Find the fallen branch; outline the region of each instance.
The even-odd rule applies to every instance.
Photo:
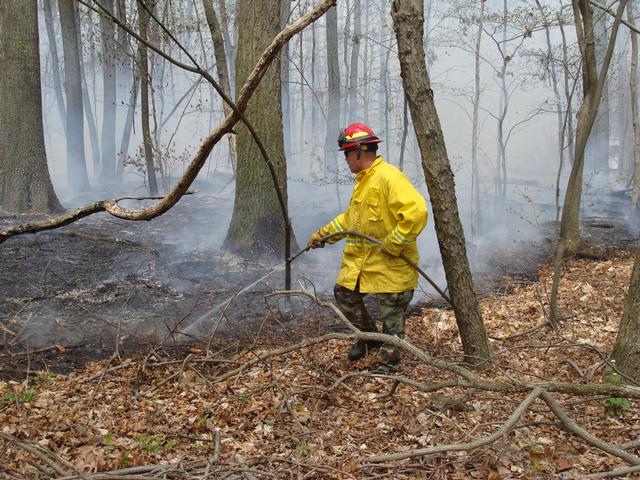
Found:
[[[527,410],[532,403],[544,392],[539,388],[534,388],[520,404],[512,414],[494,434],[468,443],[457,443],[411,450],[394,454],[384,455],[377,455],[366,458],[369,463],[380,463],[400,460],[415,457],[454,451],[470,451],[494,442],[508,433],[511,429]]]
[[[165,213],[175,205],[186,193],[205,163],[214,146],[231,131],[240,118],[238,112],[244,112],[254,92],[270,65],[277,56],[283,46],[288,40],[322,15],[334,4],[336,0],[323,0],[308,13],[295,22],[286,26],[263,52],[251,73],[237,95],[234,110],[226,116],[222,123],[204,139],[194,157],[173,189],[156,204],[150,207],[141,209],[128,209],[120,207],[117,201],[111,200],[104,200],[90,204],[63,215],[51,218],[45,221],[14,225],[6,229],[0,230],[0,244],[13,236],[29,233],[34,233],[61,227],[98,212],[105,212],[117,218],[134,221],[150,220]]]
[[[601,440],[594,436],[571,420],[558,403],[548,392],[542,391],[541,397],[560,421],[564,427],[591,445],[610,454],[622,459],[632,465],[640,465],[640,458],[627,452],[622,448]]]

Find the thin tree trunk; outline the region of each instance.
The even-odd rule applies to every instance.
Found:
[[[496,210],[502,212],[505,201],[507,184],[506,167],[506,147],[504,135],[504,124],[508,109],[508,104],[509,100],[506,82],[506,75],[509,59],[504,51],[502,53],[502,65],[499,77],[500,91],[499,110],[497,122],[497,151],[496,174]],[[507,17],[508,13],[507,0],[503,0],[502,41],[503,49],[506,49],[507,41]]]
[[[115,31],[114,24],[103,15],[100,19],[100,25],[102,44],[103,91],[103,115],[101,141],[101,162],[99,174],[100,181],[106,183],[112,183],[116,173],[116,150],[115,141],[116,119],[116,96],[117,92],[116,75],[116,65],[117,52],[115,40]],[[102,0],[102,6],[110,12],[115,13],[114,0]]]
[[[481,220],[480,219],[481,210],[479,199],[479,169],[477,155],[479,139],[479,111],[481,87],[480,82],[480,53],[484,23],[485,0],[480,0],[480,4],[478,18],[478,29],[476,34],[474,67],[475,71],[474,96],[473,101],[471,155],[472,159],[471,166],[472,173],[471,184],[471,203],[470,207],[471,217],[471,240],[473,243],[476,239]]]
[[[640,121],[638,103],[638,44],[637,33],[630,31],[631,39],[631,51],[630,84],[631,109],[633,136],[633,154],[634,176],[631,201],[631,209],[634,214],[638,214],[638,201],[640,197]],[[633,1],[629,1],[627,8],[627,14],[628,22],[635,27],[635,22],[633,8]]]
[[[290,72],[290,54],[289,41],[284,46],[281,53],[281,85],[282,107],[282,115],[285,155],[287,159],[292,158],[292,153],[293,149],[291,131],[292,122],[291,121],[291,102],[290,95],[291,91]],[[286,24],[291,13],[291,0],[281,0],[280,25],[282,28]],[[302,32],[297,35],[302,35]]]
[[[125,119],[120,147],[118,154],[118,161],[117,165],[116,176],[119,182],[123,180],[125,163],[128,153],[130,141],[135,115],[138,93],[138,84],[140,79],[134,69],[134,78],[132,82],[129,101],[127,110],[127,114]]]
[[[391,11],[397,40],[403,85],[408,100],[414,127],[422,156],[422,165],[429,192],[442,259],[465,355],[465,362],[477,366],[491,357],[491,350],[475,293],[466,252],[464,232],[459,217],[453,175],[450,165],[429,79],[423,46],[423,0],[394,0]]]
[[[89,191],[90,187],[87,172],[84,147],[84,137],[82,87],[80,61],[79,57],[80,53],[77,37],[77,24],[73,0],[59,0],[59,7],[64,54],[65,72],[65,88],[67,104],[67,126],[66,130],[67,150],[67,178],[68,186],[75,192]]]
[[[100,166],[100,143],[94,114],[92,106],[92,101],[90,97],[83,59],[80,56],[80,66],[82,90],[82,95],[85,119],[89,130],[89,136],[91,148],[93,172],[97,173]]]
[[[406,143],[408,132],[408,100],[406,94],[403,97],[403,127],[401,140],[399,162],[399,169],[404,172],[404,159],[406,148]]]
[[[626,5],[626,0],[621,0],[619,4],[606,53],[599,73],[597,69],[593,35],[593,26],[592,11],[588,0],[572,0],[578,42],[583,60],[582,66],[583,78],[583,100],[578,113],[578,124],[576,134],[575,155],[566,191],[561,220],[558,244],[554,258],[554,272],[550,302],[551,321],[554,326],[558,320],[558,310],[557,305],[561,266],[565,254],[571,255],[575,253],[579,245],[580,238],[579,231],[579,224],[580,202],[582,190],[582,178],[585,152],[587,141],[596,117],[615,43],[615,39],[623,12]]]
[[[232,40],[229,31],[230,24],[225,4],[225,0],[219,0],[218,4],[220,12],[220,25],[222,34],[224,39],[225,55],[227,62],[227,68],[229,75],[230,98],[234,100],[236,93],[235,66],[236,49],[235,44]],[[234,37],[238,30],[234,28]],[[233,27],[234,23],[230,25]]]
[[[562,103],[558,85],[558,78],[552,50],[552,46],[550,36],[550,23],[546,16],[545,12],[539,0],[535,0],[541,15],[544,19],[545,37],[547,45],[547,62],[556,101],[557,118],[558,126],[558,153],[559,157],[558,172],[558,178],[561,174],[564,162],[564,145],[565,123],[565,118],[562,111]],[[556,221],[559,220],[559,188],[556,189]]]
[[[219,83],[223,91],[231,98],[230,86],[224,42],[222,31],[213,7],[212,0],[202,0],[204,10],[213,44],[216,63],[216,71]],[[237,155],[236,140],[234,134],[227,135],[229,148],[231,163],[234,174],[236,169]],[[231,110],[227,103],[223,101],[223,110],[225,117],[229,115]]]
[[[303,44],[304,30],[298,34],[298,47],[299,55],[298,53],[299,89],[300,99],[298,103],[299,107],[299,117],[296,125],[297,152],[304,154],[305,144],[305,117],[306,113],[305,104],[305,84],[304,67],[305,63],[304,52],[304,42]]]
[[[54,30],[53,9],[51,2],[51,0],[44,0],[44,8],[45,24],[52,61],[53,78],[54,88],[58,110],[60,115],[63,128],[66,128],[66,110],[61,80],[60,64],[56,39]]]
[[[325,15],[326,29],[326,42],[327,66],[328,70],[327,77],[327,99],[328,105],[326,122],[324,154],[324,177],[328,178],[332,170],[337,176],[338,167],[337,156],[336,152],[337,148],[337,139],[340,122],[340,97],[341,93],[340,82],[339,59],[337,27],[337,7],[334,6],[328,10]],[[336,181],[336,195],[339,211],[341,208],[341,199],[340,194],[339,185]]]
[[[145,44],[140,42],[138,46],[141,86],[141,110],[144,151],[148,185],[149,191],[151,195],[157,195],[158,189],[155,171],[153,148],[150,127],[149,88],[149,79],[148,50]],[[143,40],[147,40],[147,34],[149,22],[149,15],[144,6],[138,3],[138,18],[140,35]],[[150,5],[146,1],[145,5]]]
[[[352,46],[351,50],[349,74],[349,109],[350,121],[356,121],[359,119],[358,104],[358,64],[360,48],[360,42],[362,37],[361,26],[361,0],[354,0],[353,19],[353,32],[351,40]]]

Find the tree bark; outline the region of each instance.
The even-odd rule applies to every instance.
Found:
[[[640,248],[638,248],[634,263],[630,285],[628,291],[623,314],[615,344],[613,348],[612,357],[616,362],[618,370],[637,383],[640,383]]]
[[[640,197],[640,114],[638,106],[638,36],[636,32],[630,30],[631,40],[631,56],[630,77],[631,109],[633,137],[633,159],[634,171],[631,204],[632,213],[637,215],[638,211],[638,201]],[[631,25],[635,26],[635,22],[633,10],[633,1],[629,1],[627,9],[628,20]],[[619,141],[623,142],[624,138]]]
[[[331,171],[337,172],[338,167],[336,154],[337,146],[337,139],[340,122],[340,79],[337,22],[337,7],[332,7],[325,15],[326,38],[327,78],[328,85],[327,96],[327,101],[328,105],[326,122],[325,149],[324,176],[328,177]]]
[[[422,40],[424,11],[422,0],[394,0],[391,12],[397,40],[403,86],[408,99],[414,127],[422,156],[422,165],[432,205],[437,235],[448,285],[453,303],[466,362],[476,365],[490,358],[491,350],[473,286],[466,250],[464,233],[459,216],[453,175],[449,162],[427,70]]]
[[[360,46],[360,42],[362,38],[361,19],[361,0],[354,0],[353,15],[353,31],[351,41],[352,46],[350,58],[349,79],[349,116],[347,119],[347,123],[359,120],[358,103],[358,66]]]
[[[564,256],[574,254],[579,246],[580,239],[579,228],[580,208],[582,189],[582,182],[586,144],[595,120],[600,102],[612,55],[618,29],[627,0],[621,0],[619,4],[608,45],[599,74],[597,68],[594,45],[592,11],[588,0],[572,0],[573,9],[577,36],[582,58],[583,100],[578,112],[574,160],[567,186],[562,213],[558,243],[554,257],[554,272],[550,300],[551,322],[554,326],[558,318],[557,305],[561,266]]]
[[[62,212],[63,208],[54,192],[47,165],[42,118],[37,0],[2,0],[0,4],[0,87],[0,172],[0,208],[5,211],[16,213],[34,212],[43,213]]]
[[[586,146],[593,127],[598,110],[609,68],[620,20],[626,4],[626,0],[621,0],[619,4],[616,19],[613,23],[607,49],[601,62],[596,61],[595,43],[593,25],[592,8],[587,0],[572,0],[578,40],[583,60],[583,101],[578,113],[578,123],[576,135],[574,161],[566,191],[561,221],[561,228],[560,237],[565,243],[565,253],[570,255],[575,253],[580,243],[579,224],[583,174]],[[598,62],[601,66],[598,73]]]
[[[474,242],[481,222],[480,216],[481,212],[479,197],[479,169],[477,156],[479,139],[479,114],[481,87],[480,82],[480,53],[483,29],[484,25],[485,0],[480,0],[478,19],[478,28],[476,36],[474,62],[474,86],[473,109],[472,120],[471,165],[472,174],[471,179],[471,203],[470,207],[471,217],[470,225],[471,235],[471,241]]]
[[[115,30],[114,25],[104,14],[100,19],[100,25],[102,48],[103,90],[103,116],[101,138],[101,163],[99,173],[99,180],[104,183],[110,183],[114,181],[116,170],[116,142],[115,138],[116,122],[116,95],[117,91],[116,76],[116,69],[117,49],[115,39]],[[102,4],[110,13],[115,13],[114,0],[102,0]]]
[[[82,87],[79,56],[80,52],[77,37],[77,23],[74,6],[74,0],[59,0],[59,8],[64,55],[65,77],[64,83],[66,95],[67,109],[66,148],[67,154],[67,180],[69,188],[76,192],[89,190],[90,186],[88,178],[85,157]]]
[[[139,58],[141,86],[140,92],[141,96],[141,117],[143,136],[146,171],[149,191],[151,195],[157,195],[158,189],[155,171],[153,148],[153,142],[150,129],[149,88],[149,82],[150,78],[148,60],[148,48],[143,42],[139,42],[138,50]],[[143,40],[147,40],[147,34],[149,22],[149,14],[142,4],[150,6],[148,0],[141,0],[138,4],[138,18],[140,35]]]
[[[61,80],[57,42],[54,30],[53,9],[51,0],[44,0],[44,9],[45,23],[52,62],[53,78],[56,101],[60,115],[63,128],[66,128],[66,110]]]
[[[220,24],[218,20],[211,0],[202,0],[203,7],[213,44],[216,63],[216,70],[218,82],[225,93],[231,98],[231,94],[224,41]],[[235,135],[231,134],[227,136],[231,163],[233,171],[235,172],[237,161],[237,153],[236,140]],[[228,104],[223,101],[223,111],[225,117],[230,114],[231,110]]]
[[[290,45],[288,41],[282,49],[280,61],[281,74],[281,90],[282,116],[285,156],[288,160],[292,157],[291,114],[292,109],[290,97],[291,88],[289,63],[290,61]],[[281,27],[285,26],[291,14],[291,0],[281,0],[280,22]]]
[[[278,254],[285,249],[285,225],[267,165],[258,159],[261,155],[245,125],[240,125],[237,130],[238,159],[234,210],[224,246],[243,255],[267,253]],[[287,180],[282,125],[280,63],[275,61],[265,73],[264,80],[257,88],[252,101],[244,114],[253,125],[259,137],[269,139],[266,148],[276,171],[277,180],[282,189],[285,204],[287,200],[286,188]],[[241,84],[246,81],[261,53],[279,31],[280,19],[280,1],[261,0],[257,1],[241,0],[238,12],[239,33],[236,64],[236,78]]]

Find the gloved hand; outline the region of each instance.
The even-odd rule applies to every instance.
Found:
[[[322,248],[325,246],[325,242],[321,240],[323,236],[321,232],[321,230],[318,230],[312,234],[307,243],[306,247],[309,248],[313,249],[318,248]]]

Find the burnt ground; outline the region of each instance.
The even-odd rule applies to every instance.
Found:
[[[247,260],[212,247],[221,243],[228,220],[229,201],[213,197],[191,197],[184,200],[170,212],[151,222],[126,222],[101,214],[57,230],[13,238],[0,245],[0,324],[3,346],[0,350],[0,378],[18,378],[33,370],[69,371],[90,361],[110,357],[116,350],[123,355],[133,355],[155,349],[175,350],[204,349],[210,341],[214,350],[235,351],[255,344],[270,345],[335,328],[335,319],[330,312],[317,308],[308,301],[265,298],[266,294],[282,287],[282,273],[273,274],[247,292],[237,292],[265,274],[278,259]],[[474,279],[479,295],[507,292],[515,283],[536,281],[538,268],[547,263],[553,247],[550,239],[534,242],[517,242],[497,252],[477,251],[474,260]],[[605,258],[618,250],[631,248],[637,233],[630,230],[621,214],[624,201],[619,200],[608,214],[584,218],[583,235],[585,246],[579,255],[591,258]],[[556,228],[554,223],[542,224],[543,238],[553,238]],[[413,312],[429,303],[437,306],[438,300],[427,300],[411,306]],[[27,218],[0,217],[0,226]]]

